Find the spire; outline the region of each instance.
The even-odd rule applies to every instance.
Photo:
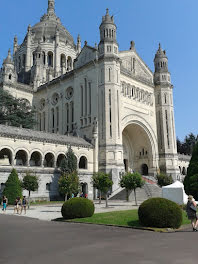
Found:
[[[11,53],[11,49],[8,50],[8,55],[6,59],[4,60],[3,64],[13,64]]]
[[[55,0],[48,0],[48,10],[47,11],[48,15],[54,15],[55,13]]]

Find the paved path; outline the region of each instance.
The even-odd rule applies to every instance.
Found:
[[[62,217],[61,212],[61,208],[62,204],[47,204],[45,205],[32,206],[31,205],[30,210],[27,210],[27,214],[25,215],[26,217],[35,218],[42,220],[47,220],[49,221],[53,219]],[[96,213],[114,211],[125,210],[129,210],[137,208],[138,207],[134,205],[134,203],[122,201],[109,201],[109,207],[105,209],[105,205],[104,200],[100,206],[98,202],[99,201],[95,202],[95,211]],[[8,207],[7,210],[6,214],[11,215],[13,215],[14,210],[13,207]],[[0,214],[5,214],[1,211],[0,209]]]
[[[4,215],[0,215],[0,243],[1,247],[0,260],[0,264],[54,264],[58,263],[69,264],[121,264],[168,264],[197,264],[197,249],[198,233],[189,231],[173,233],[158,233],[147,231],[129,229],[94,225],[40,221],[30,218]]]

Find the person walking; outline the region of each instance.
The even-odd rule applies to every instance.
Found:
[[[197,209],[197,205],[192,195],[189,195],[188,197],[188,201],[186,209],[187,215],[189,220],[191,220],[191,224],[192,224],[193,231],[198,231],[197,226],[198,228],[198,224]]]
[[[17,213],[18,213],[18,199],[16,197],[14,205],[14,214]]]
[[[23,196],[22,202],[21,215],[23,210],[24,210],[24,214],[26,214],[27,203],[26,196]]]
[[[2,201],[3,208],[2,211],[6,212],[6,209],[8,204],[8,200],[6,196],[3,196]]]

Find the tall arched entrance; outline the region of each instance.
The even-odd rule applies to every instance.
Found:
[[[152,143],[150,138],[147,132],[144,127],[138,124],[134,123],[128,125],[124,128],[122,136],[123,140],[123,159],[124,167],[126,172],[138,172],[142,174],[143,175],[149,175],[149,171],[153,171],[154,164],[153,162],[153,158],[155,155],[155,153],[153,153]]]

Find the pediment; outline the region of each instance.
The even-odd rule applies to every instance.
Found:
[[[97,50],[95,48],[88,46],[84,46],[80,53],[76,59],[74,64],[74,68],[78,68],[83,66],[91,61],[95,60],[97,56]]]
[[[123,72],[126,72],[132,76],[133,76],[141,80],[148,81],[146,82],[153,83],[153,74],[152,72],[142,59],[140,57],[137,53],[138,52],[134,51],[129,50],[131,51],[126,51],[120,52],[121,66],[121,70],[123,70]],[[135,62],[135,67],[134,65]]]

